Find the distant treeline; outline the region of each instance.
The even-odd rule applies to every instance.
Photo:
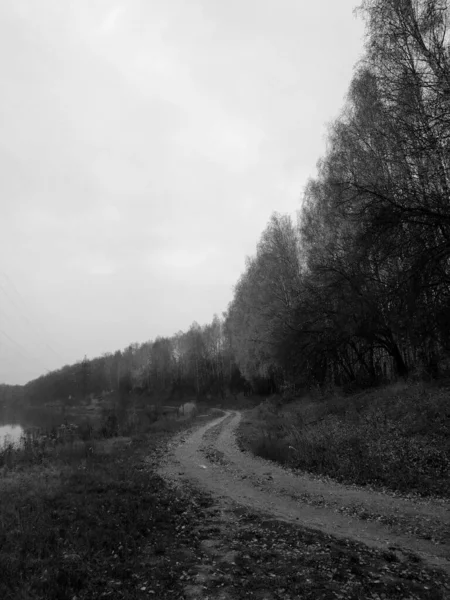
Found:
[[[69,365],[35,379],[21,388],[9,386],[0,386],[0,403],[3,396],[20,395],[25,403],[38,405],[61,401],[69,403],[76,403],[90,395],[98,396],[107,391],[118,391],[122,396],[131,392],[162,398],[183,397],[223,397],[229,393],[245,392],[249,387],[243,379],[235,362],[229,339],[223,321],[216,316],[211,324],[201,327],[195,322],[186,333],[180,332],[171,337],[162,337],[140,344],[131,344],[124,350],[91,359],[85,358],[73,365]]]
[[[448,370],[450,345],[450,11],[447,0],[365,0],[359,10],[367,22],[365,53],[356,68],[342,113],[330,128],[326,154],[319,162],[317,177],[308,181],[296,224],[290,217],[274,213],[258,244],[256,255],[247,259],[246,268],[235,287],[234,296],[222,320],[216,317],[209,326],[192,325],[188,332],[139,345],[133,344],[122,352],[84,361],[37,379],[23,388],[24,396],[34,402],[109,389],[138,390],[155,393],[215,394],[242,391],[266,393],[292,387],[319,385],[359,386],[411,375],[437,377]]]

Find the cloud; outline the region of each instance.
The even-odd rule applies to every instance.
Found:
[[[74,248],[74,252],[65,265],[65,277],[69,276],[77,277],[81,275],[96,276],[103,276],[114,275],[120,265],[118,264],[110,257],[108,252],[82,247]]]
[[[8,0],[0,3],[0,69],[2,73],[0,161],[1,165],[0,271],[6,267],[54,342],[60,339],[67,361],[184,328],[194,319],[203,323],[226,307],[247,253],[253,253],[259,236],[273,210],[292,212],[298,208],[301,192],[324,148],[324,126],[339,110],[360,48],[360,28],[353,26],[352,0],[306,3],[295,0],[248,2],[237,0],[64,0]],[[0,380],[17,380],[33,366],[22,359],[15,370],[0,366]],[[20,336],[12,318],[10,334],[28,348],[27,335]]]
[[[178,277],[185,271],[192,271],[203,265],[212,259],[216,253],[216,249],[212,246],[205,248],[195,248],[192,244],[176,247],[168,247],[167,243],[162,243],[159,247],[154,249],[152,253],[148,255],[147,262],[151,269],[157,271],[166,276],[171,276],[171,274]]]
[[[100,33],[107,34],[112,32],[117,26],[119,20],[125,11],[125,8],[122,6],[116,6],[110,11],[102,22],[99,29]]]
[[[91,262],[91,258],[87,267],[87,272],[92,275],[111,275],[115,273],[115,269],[113,265],[107,262],[99,262],[95,261]]]
[[[117,223],[121,221],[121,214],[119,210],[116,206],[108,204],[103,207],[101,211],[101,215],[106,221],[111,222]]]
[[[230,170],[244,171],[258,162],[260,145],[264,139],[264,132],[258,128],[233,117],[217,107],[204,106],[203,102],[193,102],[189,115],[189,124],[174,135],[173,140],[186,155],[192,153],[201,158],[219,164]]]
[[[206,261],[208,257],[208,252],[196,252],[184,250],[176,250],[159,257],[163,265],[177,269],[192,269],[197,267]]]
[[[260,144],[266,137],[260,123],[229,109],[223,103],[223,99],[208,91],[201,80],[197,82],[194,72],[195,65],[203,51],[201,45],[210,41],[214,31],[214,24],[203,17],[193,4],[191,10],[174,10],[171,2],[172,12],[163,17],[156,11],[156,15],[149,15],[146,9],[139,16],[135,7],[134,16],[132,37],[123,35],[112,46],[100,44],[94,35],[88,42],[96,54],[116,68],[126,82],[154,103],[158,101],[172,108],[170,131],[166,132],[168,142],[185,155],[195,155],[200,160],[206,160],[221,164],[226,168],[239,171],[257,163]],[[185,43],[184,34],[179,30],[183,18],[183,30],[188,28],[200,41],[194,58],[189,45],[183,53],[181,44]],[[160,126],[156,125],[155,130],[150,135],[159,137]],[[147,120],[153,113],[153,106],[149,106]],[[177,110],[176,121],[172,118]],[[100,123],[107,123],[104,117]],[[182,36],[174,36],[175,31]],[[236,56],[234,48],[231,55]]]

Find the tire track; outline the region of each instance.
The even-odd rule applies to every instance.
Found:
[[[268,514],[280,520],[318,530],[340,538],[350,539],[378,549],[392,549],[405,555],[419,558],[432,567],[441,569],[450,575],[450,541],[447,535],[450,522],[450,503],[418,502],[356,487],[323,480],[304,474],[300,475],[240,450],[236,440],[236,431],[241,418],[240,411],[223,411],[223,415],[190,433],[175,437],[167,454],[160,467],[161,474],[176,485],[180,485],[187,480],[212,493],[224,503],[233,503]],[[421,538],[414,534],[402,533],[402,523],[419,523],[423,532],[440,524],[443,534],[438,542]],[[370,520],[360,515],[376,514],[378,519]]]

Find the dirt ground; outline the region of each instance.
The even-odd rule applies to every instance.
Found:
[[[217,419],[173,437],[168,452],[160,464],[159,473],[173,486],[193,485],[214,496],[218,513],[234,514],[241,507],[245,514],[255,512],[279,523],[292,524],[308,529],[324,535],[340,544],[355,544],[377,553],[387,553],[393,562],[405,565],[421,564],[425,568],[441,574],[447,582],[450,574],[450,503],[442,500],[425,500],[372,491],[364,488],[339,484],[330,480],[292,472],[273,463],[255,457],[239,449],[236,437],[241,416],[240,411],[217,411]],[[225,533],[205,539],[205,549],[210,543],[210,552],[219,544]],[[438,597],[449,598],[448,591],[441,595],[423,595],[397,596],[407,598]],[[201,597],[198,589],[193,591],[191,597]],[[356,597],[378,597],[364,594]],[[426,585],[421,592],[429,589]]]

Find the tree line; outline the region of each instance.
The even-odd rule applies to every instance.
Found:
[[[158,393],[171,391],[199,395],[244,391],[265,393],[313,385],[368,385],[417,372],[435,377],[447,371],[450,345],[450,14],[447,0],[364,0],[358,10],[366,22],[365,52],[355,68],[342,112],[329,129],[326,154],[318,161],[316,176],[307,182],[297,219],[274,213],[261,236],[254,256],[247,258],[245,270],[234,287],[234,296],[225,313],[204,327],[194,323],[188,331],[140,345],[132,344],[125,350],[61,369],[28,384],[31,397],[49,393],[64,395],[117,387]]]
[[[450,143],[450,61],[449,6],[444,0],[366,0],[360,8],[366,20],[367,28],[364,56],[356,67],[343,110],[329,131],[326,155],[318,163],[317,176],[308,182],[296,224],[288,216],[274,215],[260,239],[256,256],[248,260],[228,312],[228,324],[236,339],[237,360],[246,378],[268,373],[305,384],[312,382],[342,384],[357,381],[369,383],[394,376],[406,376],[416,369],[436,376],[446,368],[450,346]]]
[[[246,393],[250,388],[242,377],[235,361],[224,319],[215,315],[211,323],[201,326],[194,322],[187,332],[180,332],[170,337],[160,337],[141,344],[133,343],[124,349],[91,359],[85,358],[76,363],[48,373],[22,386],[0,386],[0,403],[10,404],[15,401],[33,405],[51,404],[55,402],[78,403],[90,395],[98,397],[105,393],[117,392],[123,397],[131,392],[159,399],[194,397],[199,398],[206,397],[223,398],[228,394]]]

